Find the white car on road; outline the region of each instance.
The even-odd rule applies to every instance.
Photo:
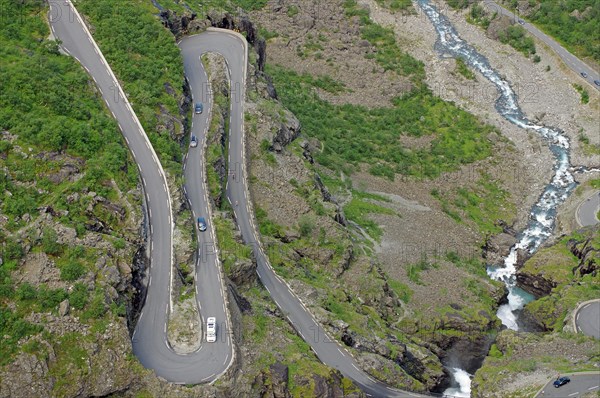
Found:
[[[215,342],[216,340],[216,318],[214,317],[208,317],[207,319],[206,338],[207,342]]]

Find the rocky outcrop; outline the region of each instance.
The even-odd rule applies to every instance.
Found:
[[[312,376],[312,383],[314,386],[313,391],[315,397],[321,397],[340,398],[345,397],[344,392],[341,387],[342,385],[342,378],[340,374],[336,372],[331,373],[329,380],[323,376],[316,374]]]
[[[194,13],[179,15],[175,12],[170,10],[162,10],[159,15],[163,25],[169,29],[178,41],[183,36],[201,32],[205,30],[211,24],[207,19],[197,19],[197,14]]]
[[[358,357],[359,362],[363,363],[367,370],[390,369],[390,362],[396,363],[406,374],[399,374],[387,380],[391,384],[397,384],[399,377],[403,382],[409,388],[416,388],[410,378],[418,380],[429,390],[436,389],[446,378],[442,365],[435,353],[427,348],[411,343],[401,342],[394,335],[389,335],[384,339],[374,338],[366,338],[351,330],[345,322],[335,321],[329,324],[341,335],[341,340],[346,346],[351,347],[361,353]]]
[[[500,34],[506,30],[512,23],[511,19],[507,16],[500,15],[502,16],[492,19],[486,31],[487,36],[493,39],[498,40]]]
[[[124,323],[114,322],[107,325],[103,332],[92,333],[88,327],[82,327],[77,318],[35,314],[29,321],[44,322],[46,330],[59,340],[51,344],[39,336],[31,339],[31,343],[39,347],[35,354],[21,353],[6,367],[0,370],[0,398],[10,398],[49,397],[53,396],[70,397],[105,396],[130,388],[136,382],[136,375],[131,371],[126,355],[131,352],[131,343]],[[51,368],[62,376],[58,379],[49,374]],[[71,356],[73,352],[77,352],[77,366]]]
[[[260,387],[260,397],[265,398],[290,398],[291,396],[290,392],[287,387],[289,376],[289,370],[287,366],[279,362],[276,362],[270,366],[267,370],[258,375],[255,381],[255,385]]]
[[[291,395],[287,389],[288,373],[288,367],[278,362],[269,367],[268,371],[264,371],[259,375],[258,375],[255,381],[255,385],[260,387],[260,397],[287,398]]]
[[[256,280],[256,262],[253,260],[241,259],[237,259],[230,267],[227,275],[236,286],[249,286],[253,284]]]
[[[342,390],[343,381],[343,377],[337,370],[333,370],[326,376],[319,374],[314,374],[295,382],[301,390],[308,396],[323,398],[361,398],[366,396],[356,388],[356,393]],[[257,391],[260,398],[290,398],[292,395],[288,387],[289,371],[289,367],[279,362],[276,362],[257,376],[253,384],[253,390]]]
[[[489,236],[487,237],[483,246],[483,256],[488,264],[493,265],[502,265],[504,260],[509,253],[510,249],[517,241],[514,235],[504,232],[497,235]]]
[[[301,130],[301,126],[299,121],[294,114],[287,110],[285,110],[282,119],[281,123],[277,132],[274,136],[272,140],[272,149],[277,152],[280,152],[288,145],[300,135]]]
[[[47,377],[48,369],[48,364],[44,359],[32,354],[24,353],[20,355],[0,373],[0,377],[2,381],[0,384],[0,398],[25,398],[36,397],[43,398],[50,397],[53,383],[51,379]],[[50,354],[53,359],[54,354],[50,347],[43,347],[51,349]]]
[[[130,333],[133,334],[133,331],[145,302],[147,288],[146,283],[147,271],[149,267],[149,259],[146,254],[146,248],[142,246],[139,247],[134,256],[131,271],[132,299],[127,302],[127,323]]]
[[[545,278],[541,275],[518,272],[516,275],[517,283],[525,287],[526,290],[537,297],[541,297],[550,294],[552,290],[557,286],[556,282]]]
[[[593,236],[583,240],[571,239],[567,242],[567,247],[573,255],[579,259],[579,262],[577,266],[573,271],[575,275],[582,276],[589,274],[596,276],[600,267],[600,247],[595,247],[593,241]],[[595,234],[600,233],[600,227],[589,227],[591,231],[596,231]]]
[[[328,189],[323,183],[319,175],[315,173],[315,184],[316,188],[320,190],[323,201],[332,203],[335,205],[335,209],[334,220],[341,225],[345,227],[349,225],[345,215],[342,207],[337,201],[331,194]],[[312,160],[312,157],[307,147],[305,147],[303,155],[306,158]]]
[[[596,276],[600,267],[600,248],[597,243],[597,237],[600,230],[599,225],[579,229],[576,234],[568,240],[541,250],[523,265],[522,259],[526,256],[521,256],[518,265],[519,270],[516,275],[517,281],[522,287],[537,297],[549,295],[557,286],[573,279],[582,277],[589,274]],[[570,254],[564,252],[565,247]]]
[[[328,189],[323,183],[320,176],[317,174],[315,174],[315,180],[314,178],[315,183],[315,187],[321,192],[322,200],[328,202],[332,202],[332,197]]]

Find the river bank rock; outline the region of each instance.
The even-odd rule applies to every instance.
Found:
[[[502,266],[505,258],[509,253],[511,248],[517,241],[514,235],[506,233],[503,233],[487,237],[483,247],[483,258],[485,258],[488,265],[497,266]]]
[[[531,258],[517,274],[518,279],[524,289],[534,294],[538,293],[540,298],[526,305],[523,312],[526,318],[535,322],[537,326],[546,331],[572,330],[570,315],[579,303],[597,298],[598,274],[600,243],[600,225],[596,225],[579,229],[570,235],[562,237],[554,244],[542,249]]]
[[[600,244],[597,237],[600,230],[600,225],[580,229],[570,236],[561,239],[553,245],[539,250],[535,255],[525,262],[516,275],[521,286],[538,297],[550,294],[558,285],[570,282],[575,278],[580,278],[586,275],[597,276],[600,265]]]

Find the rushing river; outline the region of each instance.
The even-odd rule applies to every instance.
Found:
[[[436,50],[456,58],[461,58],[496,86],[499,95],[495,105],[496,111],[509,121],[523,129],[533,131],[541,136],[548,145],[554,157],[554,175],[531,210],[529,219],[525,229],[518,235],[518,241],[511,249],[502,267],[488,267],[488,274],[491,278],[505,282],[509,292],[508,303],[498,309],[497,315],[505,326],[514,330],[518,329],[516,312],[534,298],[518,287],[515,279],[517,256],[517,251],[521,249],[533,254],[550,236],[554,227],[557,207],[563,203],[576,186],[571,170],[569,154],[570,143],[564,132],[558,129],[534,123],[525,116],[519,106],[517,96],[508,81],[502,78],[498,72],[493,69],[488,60],[460,37],[446,16],[442,15],[428,0],[416,0],[420,7],[432,23],[437,32]],[[467,384],[462,370],[454,369],[453,374],[456,379],[461,379],[460,388],[452,393],[467,393],[470,388],[470,378]]]
[[[471,387],[471,375],[463,369],[457,368],[450,368],[453,380],[457,387],[450,387],[444,391],[444,395],[449,397],[468,398],[470,397]]]

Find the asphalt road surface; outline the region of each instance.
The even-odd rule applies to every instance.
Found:
[[[575,323],[578,332],[600,339],[600,300],[597,300],[582,306],[575,315]]]
[[[592,86],[600,90],[600,86],[596,85],[594,81],[600,81],[600,76],[599,72],[595,70],[572,54],[555,40],[544,33],[532,24],[520,18],[512,12],[491,0],[484,0],[483,4],[490,10],[496,12],[500,15],[506,15],[518,24],[520,19],[522,21],[521,25],[528,31],[537,38],[553,49],[566,65],[575,72],[582,79],[583,79]],[[584,77],[580,73],[584,72],[588,76]]]
[[[62,48],[77,59],[93,78],[106,103],[119,125],[129,148],[140,171],[149,219],[150,269],[147,297],[132,339],[134,353],[145,367],[153,369],[157,375],[176,383],[197,383],[214,381],[232,362],[233,348],[227,321],[225,301],[219,270],[216,261],[215,252],[207,242],[213,242],[212,228],[198,235],[199,247],[202,255],[198,255],[198,298],[202,305],[202,316],[216,316],[219,322],[217,343],[204,343],[198,351],[187,355],[178,355],[168,346],[166,330],[169,311],[171,304],[172,260],[172,235],[171,204],[169,192],[161,165],[146,135],[115,77],[72,4],[67,0],[50,1],[49,20],[53,34],[62,41]],[[206,214],[206,192],[199,189],[190,197],[195,214]],[[202,181],[202,169],[195,167],[191,180]],[[197,157],[192,155],[189,160],[191,164],[196,165]],[[195,118],[199,127],[206,121],[201,118]],[[189,186],[196,187],[191,181]]]
[[[550,380],[547,384],[536,396],[536,398],[576,398],[581,396],[586,393],[590,393],[597,392],[600,387],[600,373],[595,373],[593,374],[576,374],[572,375],[566,374],[562,374],[559,376],[567,376],[571,379],[570,383],[557,388],[553,386],[554,379]]]
[[[595,193],[580,204],[577,210],[576,218],[578,223],[582,226],[587,226],[594,225],[600,221],[596,216],[600,210],[600,191]]]

